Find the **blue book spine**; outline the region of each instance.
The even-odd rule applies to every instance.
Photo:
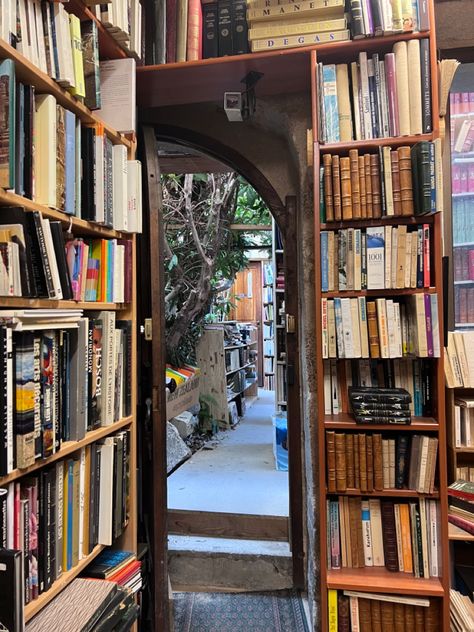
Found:
[[[65,128],[66,144],[65,167],[65,212],[69,214],[75,214],[76,168],[76,152],[75,148],[76,134],[76,119],[74,114],[66,109],[65,114]]]
[[[431,200],[431,204],[430,208],[432,213],[436,213],[436,184],[435,161],[435,147],[433,142],[430,142],[429,145],[430,173],[430,182]]]
[[[323,86],[325,119],[326,129],[326,137],[328,142],[340,142],[340,137],[339,122],[337,96],[336,71],[336,67],[335,64],[323,65]]]
[[[50,1],[46,4],[49,8],[49,17],[51,34],[53,50],[53,60],[54,74],[53,78],[57,80],[60,78],[60,71],[58,50],[58,46],[56,28],[54,12],[54,3]]]
[[[67,520],[67,570],[72,569],[72,558],[73,536],[73,470],[74,464],[73,460],[69,460],[67,465],[68,469],[68,497]]]
[[[328,270],[328,235],[327,231],[320,232],[321,256],[321,277],[322,291],[326,293],[329,289]]]
[[[413,383],[414,397],[413,401],[414,407],[414,416],[422,416],[423,412],[422,401],[422,387],[421,383],[420,362],[417,360],[413,360]]]
[[[340,539],[339,516],[339,509],[337,501],[330,501],[330,533],[331,555],[331,569],[339,569],[341,566]]]

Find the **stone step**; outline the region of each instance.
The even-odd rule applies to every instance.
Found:
[[[169,536],[168,542],[169,546],[168,560],[171,584],[174,591],[264,591],[292,588],[292,559],[288,543],[281,542],[183,536]]]

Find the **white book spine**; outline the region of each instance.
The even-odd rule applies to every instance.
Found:
[[[361,358],[361,337],[360,332],[359,311],[359,307],[357,298],[353,298],[348,300],[350,300],[351,318],[352,327],[353,353],[355,358]]]
[[[100,479],[99,502],[99,515],[98,544],[111,546],[112,542],[113,495],[113,478],[114,456],[114,448],[113,439],[107,438],[100,447]]]
[[[79,556],[79,560],[83,559],[84,537],[84,512],[86,511],[85,504],[85,448],[82,448],[80,452],[79,484],[79,526],[78,530],[79,550],[78,548]]]
[[[369,358],[369,352],[368,329],[367,321],[366,298],[364,297],[358,297],[359,315],[360,330],[361,352],[361,358]]]
[[[332,406],[332,414],[336,415],[339,414],[340,408],[340,404],[339,387],[337,375],[337,364],[335,360],[330,360],[331,372],[331,384]]]
[[[385,567],[384,551],[383,548],[382,530],[381,507],[379,499],[369,499],[370,517],[372,541],[373,565],[377,567]]]
[[[324,406],[326,415],[331,415],[333,411],[332,410],[332,405],[331,382],[331,368],[329,360],[323,360],[324,382]]]
[[[341,298],[341,307],[342,321],[345,357],[348,358],[354,358],[354,347],[352,325],[350,298]]]
[[[461,439],[461,407],[455,404],[454,409],[454,420],[455,422],[454,427],[454,431],[455,447],[459,448],[462,446]]]
[[[364,123],[364,139],[372,139],[372,128],[370,104],[370,96],[368,78],[368,74],[367,53],[362,51],[359,55],[360,81],[360,90],[362,98],[362,115]]]
[[[412,249],[412,237],[413,233],[407,232],[406,236],[405,265],[405,271],[404,288],[410,288],[411,276],[411,265],[412,259],[411,255]]]
[[[322,330],[322,358],[325,359],[329,358],[328,332],[328,313],[327,298],[321,298],[321,314]]]
[[[361,229],[354,229],[354,240],[353,242],[354,246],[354,290],[358,291],[361,290]]]
[[[387,325],[388,335],[389,357],[393,358],[397,357],[397,349],[396,336],[395,325],[394,304],[393,300],[387,298],[386,303]]]
[[[370,519],[370,515],[369,500],[362,500],[361,504],[362,514],[362,529],[363,537],[364,555],[365,567],[370,567],[374,566],[372,543],[371,523]]]
[[[367,289],[384,289],[385,281],[385,269],[384,258],[385,252],[384,227],[367,227],[366,231],[367,239]]]
[[[429,437],[424,435],[421,439],[420,451],[419,468],[417,478],[416,488],[418,492],[422,493],[424,489],[427,469],[428,454],[429,444]]]
[[[423,574],[424,578],[430,578],[429,563],[428,542],[427,527],[427,523],[426,500],[423,498],[419,498],[419,506],[421,529],[422,558],[423,560]]]
[[[392,247],[392,226],[388,225],[390,226],[385,226],[385,262],[385,288],[389,290],[392,286],[391,283],[391,279],[392,271],[391,273]]]
[[[113,200],[114,218],[113,216],[114,228],[123,232],[128,230],[127,193],[127,170],[126,147],[122,145],[114,145],[113,150]]]
[[[381,87],[381,105],[382,125],[383,137],[387,138],[390,136],[389,111],[387,89],[385,68],[385,64],[383,60],[379,62],[380,81]]]
[[[439,325],[438,302],[438,296],[434,294],[430,295],[432,326],[433,350],[433,357],[440,357],[441,350],[440,347],[440,334]]]
[[[362,140],[363,138],[361,131],[361,115],[359,105],[359,75],[358,66],[357,62],[352,62],[351,65],[352,89],[352,95],[354,116],[355,128],[356,140]]]
[[[438,564],[439,554],[438,549],[439,539],[439,535],[438,531],[439,527],[437,515],[436,501],[432,500],[428,501],[429,515],[429,523],[430,545],[429,555],[430,575],[433,577],[439,577],[440,575]]]

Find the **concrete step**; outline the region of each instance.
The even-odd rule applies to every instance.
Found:
[[[281,542],[183,536],[172,536],[168,540],[169,550],[168,559],[171,584],[174,591],[261,591],[286,589],[292,587],[292,559],[288,543]]]

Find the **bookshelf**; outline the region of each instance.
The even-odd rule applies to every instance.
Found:
[[[71,231],[75,238],[116,239],[125,238],[131,242],[131,273],[130,301],[126,303],[99,301],[54,300],[45,298],[28,298],[12,296],[0,296],[0,309],[82,309],[85,316],[98,311],[113,312],[118,320],[131,321],[129,362],[134,368],[137,362],[136,341],[137,332],[136,281],[134,272],[136,268],[136,235],[115,230],[44,205],[0,187],[0,214],[5,207],[21,207],[26,215],[38,210],[46,220],[60,220],[63,231]],[[46,458],[36,458],[33,464],[21,469],[16,468],[0,478],[0,488],[28,480],[32,480],[52,465],[68,459],[79,459],[83,450],[122,431],[127,431],[129,441],[128,520],[121,534],[113,542],[113,547],[137,552],[137,498],[136,491],[137,445],[136,419],[137,389],[136,372],[132,368],[129,378],[130,408],[131,414],[121,417],[109,425],[102,425],[96,429],[86,431],[84,437],[76,441],[62,440],[59,448]],[[136,143],[134,135],[124,135],[105,123],[93,112],[6,42],[0,38],[0,59],[14,61],[16,80],[35,87],[36,94],[49,94],[55,98],[57,104],[76,115],[77,121],[84,125],[103,125],[105,134],[114,145],[125,146],[128,161],[135,158]],[[25,622],[29,621],[79,575],[106,546],[98,543],[87,554],[84,550],[79,553],[78,563],[63,571],[52,584],[24,607]],[[69,12],[75,14],[82,20],[92,19],[97,25],[99,37],[99,59],[118,59],[130,56],[127,52],[92,14],[89,8],[80,0],[71,0],[67,6]],[[87,515],[88,509],[86,505],[84,511]]]
[[[280,231],[274,219],[273,221],[273,248],[272,252],[274,265],[274,282],[273,286],[274,298],[275,327],[274,334],[274,352],[275,356],[274,360],[275,370],[275,407],[277,412],[287,411],[287,381],[286,338],[285,291],[285,275],[283,242]]]
[[[323,396],[318,398],[319,478],[322,482],[319,506],[320,519],[321,607],[322,630],[329,630],[328,589],[350,590],[436,597],[442,602],[442,629],[449,629],[449,566],[447,512],[447,473],[443,354],[438,358],[430,359],[433,383],[436,396],[430,417],[413,416],[411,425],[395,428],[390,424],[357,424],[347,408],[338,414],[327,414]],[[317,73],[318,63],[333,64],[355,61],[360,51],[383,54],[390,52],[396,42],[413,39],[428,38],[430,55],[432,133],[322,144],[316,140],[314,144],[314,192],[316,287],[316,345],[318,392],[324,394],[324,368],[322,338],[323,328],[321,313],[322,299],[344,297],[349,298],[368,297],[380,298],[401,297],[401,302],[420,292],[437,297],[438,304],[442,306],[442,228],[440,214],[418,217],[405,216],[325,221],[320,217],[320,167],[324,153],[346,158],[351,150],[358,149],[361,154],[377,154],[380,148],[388,146],[393,150],[423,141],[433,141],[438,138],[438,105],[436,44],[434,32],[434,3],[429,1],[431,30],[427,32],[353,41],[338,45],[333,44],[311,51],[311,77],[313,138],[318,139],[318,94]],[[344,492],[336,492],[337,496],[359,496],[394,500],[427,498],[426,503],[437,498],[440,507],[441,551],[441,577],[417,578],[412,573],[390,572],[383,567],[341,568],[333,571],[327,569],[329,525],[327,521],[326,500],[335,496],[327,492],[326,434],[327,430],[355,434],[360,432],[417,434],[424,433],[438,439],[437,489],[431,494],[425,495],[410,489],[386,489],[369,492],[348,489]],[[432,276],[429,286],[423,289],[411,288],[322,292],[320,232],[348,228],[361,229],[373,226],[411,225],[429,222],[432,242]],[[343,361],[335,359],[338,370]],[[439,313],[441,333],[443,315]]]
[[[263,386],[266,390],[275,391],[275,376],[276,372],[275,357],[267,354],[268,346],[275,346],[276,331],[275,327],[277,320],[277,316],[275,311],[276,303],[274,289],[275,261],[273,257],[271,260],[262,261],[262,336],[263,342],[262,346],[263,352],[263,360],[262,364],[263,370]]]

